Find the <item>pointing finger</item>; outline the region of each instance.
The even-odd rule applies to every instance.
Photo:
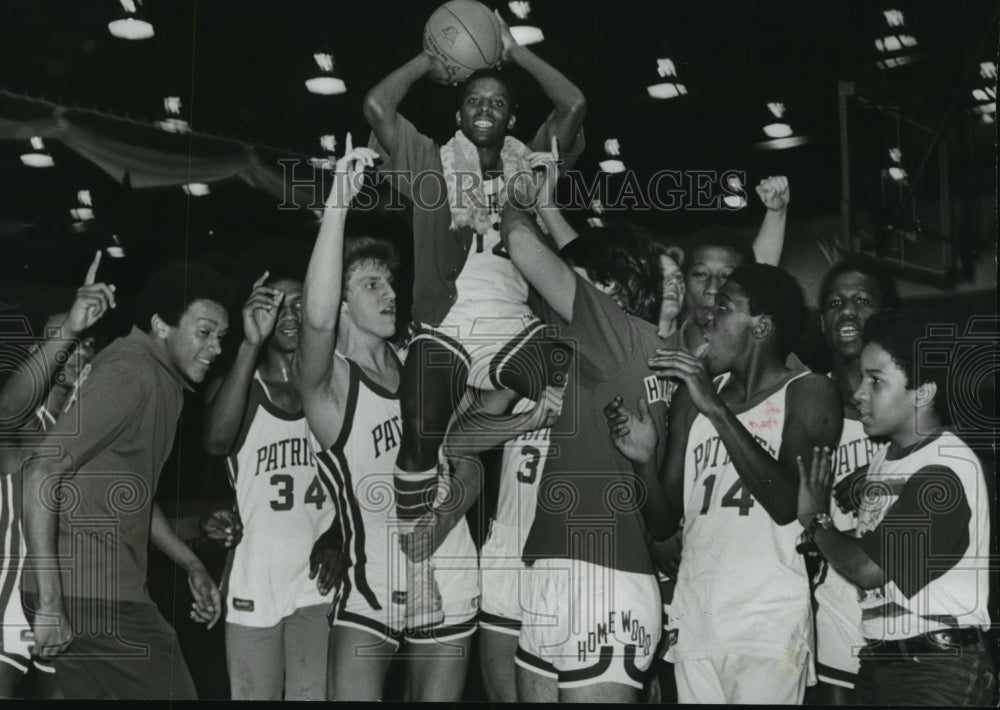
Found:
[[[96,279],[96,274],[101,260],[102,252],[103,251],[99,250],[95,253],[95,256],[86,274],[84,285],[91,285],[95,283]]]
[[[350,153],[353,149],[353,142],[351,132],[347,132],[345,140],[345,154]]]

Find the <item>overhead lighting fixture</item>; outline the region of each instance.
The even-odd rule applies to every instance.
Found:
[[[898,166],[891,166],[887,169],[887,173],[892,180],[899,182],[903,182],[908,177],[906,170]]]
[[[675,64],[670,58],[657,58],[657,73],[660,79],[666,80],[647,85],[647,93],[651,98],[663,100],[668,99],[687,94],[687,90],[685,85],[675,81],[677,76]]]
[[[190,126],[187,121],[179,117],[182,105],[180,97],[172,96],[166,96],[163,101],[164,109],[168,117],[156,122],[157,127],[166,132],[175,133],[186,133],[190,132]]]
[[[741,181],[737,176],[732,175],[727,179],[727,184],[730,189],[739,194],[728,194],[723,197],[723,201],[727,208],[735,210],[744,208],[747,204]]]
[[[786,111],[784,104],[780,102],[767,102],[767,109],[776,120],[764,125],[763,130],[765,134],[770,138],[777,139],[786,138],[792,135],[793,131],[790,125],[786,121],[782,120]]]
[[[118,238],[118,236],[113,234],[112,237],[114,244],[110,246],[106,247],[105,251],[110,257],[118,259],[125,257],[125,252]]]
[[[308,91],[320,95],[335,95],[345,93],[347,89],[344,81],[335,74],[334,67],[334,59],[332,54],[319,52],[312,55],[321,73],[305,82]]]
[[[210,188],[208,184],[203,183],[193,182],[194,183],[189,183],[182,186],[183,191],[188,195],[194,197],[200,197],[210,194]]]
[[[331,155],[335,154],[337,145],[337,141],[335,135],[330,134],[320,136],[319,140],[321,147]]]
[[[155,34],[153,25],[144,19],[138,9],[141,4],[141,0],[120,0],[123,9],[122,13],[108,24],[109,31],[114,36],[122,39],[133,40],[142,40],[152,38]]]
[[[513,16],[509,26],[510,32],[517,44],[524,46],[534,44],[544,40],[544,33],[532,16],[530,4],[527,0],[513,0],[507,4]]]
[[[878,53],[884,56],[876,62],[877,68],[884,69],[894,68],[915,62],[919,56],[911,50],[918,46],[918,40],[906,31],[904,14],[899,9],[890,9],[882,12],[888,27],[888,33],[882,37],[875,39],[874,44]]]
[[[94,219],[94,212],[92,208],[86,207],[70,208],[70,214],[75,220],[85,222]]]
[[[605,154],[609,157],[599,162],[599,166],[602,171],[609,173],[620,173],[625,171],[625,165],[623,161],[619,159],[620,153],[620,142],[615,138],[610,138],[605,140],[604,145]]]
[[[795,135],[784,138],[777,138],[757,143],[756,148],[763,150],[776,150],[792,148],[809,143],[812,139],[808,136]]]
[[[23,164],[29,167],[40,168],[48,168],[54,166],[54,161],[45,148],[43,141],[41,137],[35,136],[30,139],[32,150],[21,155],[20,158]]]

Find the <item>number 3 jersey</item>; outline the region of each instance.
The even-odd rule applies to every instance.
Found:
[[[811,653],[811,628],[809,584],[803,558],[795,551],[801,528],[796,521],[780,527],[743,484],[718,433],[707,418],[699,413],[691,424],[685,456],[685,508],[682,558],[670,614],[677,630],[676,645],[668,650],[667,661],[720,658],[732,654],[785,659],[796,672]],[[747,410],[734,415],[771,457],[778,458],[785,421],[787,387],[810,372],[805,371]],[[728,375],[719,380],[720,390]]]
[[[235,453],[227,457],[228,470],[244,528],[242,539],[233,552],[226,582],[227,622],[259,628],[272,626],[299,608],[327,603],[329,599],[321,596],[314,580],[309,579],[309,558],[313,543],[333,523],[334,507],[318,478],[310,441],[310,435],[304,414],[284,411],[273,403],[258,372],[250,390],[246,416],[234,448]]]

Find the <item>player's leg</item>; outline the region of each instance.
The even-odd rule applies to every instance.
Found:
[[[846,687],[823,682],[818,682],[816,690],[817,704],[824,705],[853,705],[853,688]]]
[[[433,643],[414,643],[409,639],[407,646],[407,682],[408,688],[407,699],[416,702],[457,702],[461,700],[467,675],[472,646],[473,635],[458,638],[441,639]]]
[[[320,701],[326,699],[326,690],[325,677],[327,667],[328,637],[326,618],[328,611],[328,605],[314,605],[298,609],[284,620],[284,665],[285,673],[284,684],[285,688],[284,699],[288,701],[300,700],[309,701]]]
[[[451,417],[464,390],[468,369],[465,353],[458,344],[445,338],[426,335],[415,337],[411,344],[400,385],[400,405],[403,430],[394,479],[398,517],[405,523],[413,523],[431,511],[435,499],[439,450]],[[406,562],[407,591],[407,627],[439,626],[444,619],[440,594],[429,562]]]
[[[482,627],[479,632],[479,644],[480,662],[486,699],[491,702],[514,702],[518,701],[516,685],[516,668],[514,660],[518,645],[518,634],[510,634]]]
[[[559,702],[559,693],[556,676],[554,669],[551,675],[544,675],[534,670],[529,670],[525,665],[516,665],[517,701],[523,703],[554,703]]]
[[[509,341],[492,357],[490,365],[491,381],[496,388],[509,389],[528,399],[537,400],[546,386],[563,386],[566,382],[567,371],[570,366],[572,350],[567,343],[556,340],[549,327],[538,325]]]
[[[282,700],[285,670],[285,655],[283,625],[285,620],[276,625],[269,627],[253,627],[227,622],[225,626],[226,661],[231,691],[231,700]],[[321,628],[325,631],[325,623]]]
[[[0,655],[0,698],[5,699],[10,699],[14,698],[19,684],[24,675],[24,671],[5,662],[7,657]]]
[[[326,682],[328,700],[381,701],[383,694],[383,688],[390,664],[398,646],[398,641],[388,634],[380,637],[367,631],[335,623],[329,630],[328,642]]]
[[[573,688],[559,689],[558,702],[563,703],[625,703],[634,704],[639,701],[641,689],[613,682],[608,683],[597,683]]]

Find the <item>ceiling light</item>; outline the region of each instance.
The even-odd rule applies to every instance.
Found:
[[[675,81],[677,76],[675,64],[672,59],[665,57],[657,58],[657,74],[659,79],[665,80],[654,83],[647,86],[647,92],[650,97],[656,99],[668,99],[687,94],[687,90],[685,85]]]
[[[889,176],[895,181],[900,182],[905,180],[907,176],[907,172],[903,168],[896,166],[890,166],[887,170]]]
[[[187,195],[194,197],[204,196],[210,194],[210,188],[208,184],[195,182],[183,185],[182,188]]]
[[[315,94],[324,95],[335,95],[345,93],[347,89],[344,81],[338,77],[334,70],[334,59],[332,54],[320,52],[313,55],[314,59],[320,70],[319,74],[313,78],[307,79],[305,83],[308,91]]]
[[[80,207],[76,208],[72,208],[70,211],[71,216],[78,221],[88,221],[94,219],[94,212],[92,208],[86,207]]]
[[[890,55],[880,59],[875,63],[879,69],[887,69],[902,66],[917,61],[918,55],[910,51],[919,45],[917,39],[906,31],[905,24],[905,18],[901,10],[894,9],[882,11],[888,28],[888,33],[881,37],[874,40],[875,47],[879,54]]]
[[[625,163],[617,157],[620,156],[620,142],[615,138],[609,138],[604,141],[604,150],[608,158],[599,162],[600,170],[609,173],[620,173],[625,171]]]
[[[27,166],[37,168],[46,168],[54,166],[54,161],[45,149],[44,143],[40,137],[35,136],[30,139],[32,150],[25,153],[20,156],[22,163]]]
[[[106,247],[105,252],[111,257],[116,259],[125,257],[125,252],[121,244],[117,235],[113,234],[111,236],[114,243],[113,245]]]
[[[775,122],[764,126],[763,130],[769,138],[784,138],[792,135],[793,131],[789,124],[781,122]]]
[[[137,2],[141,4],[141,0],[120,0],[123,10],[115,19],[108,23],[108,27],[111,34],[116,37],[129,40],[139,40],[148,39],[154,36],[155,32],[152,24],[145,20],[138,11]]]
[[[509,29],[513,38],[521,46],[538,43],[544,40],[544,33],[532,16],[530,4],[527,0],[513,0],[507,4],[513,16]]]

